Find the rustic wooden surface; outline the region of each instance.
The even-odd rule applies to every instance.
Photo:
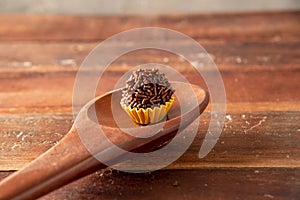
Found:
[[[0,179],[19,169],[60,140],[69,129],[73,121],[71,110],[72,87],[78,67],[90,50],[100,41],[118,32],[132,28],[147,26],[158,26],[170,28],[180,31],[194,38],[203,45],[220,68],[227,94],[227,116],[223,132],[213,151],[203,159],[198,158],[198,152],[209,122],[209,108],[201,119],[202,127],[189,150],[178,160],[163,170],[146,174],[130,174],[108,170],[98,172],[53,192],[41,199],[141,199],[197,199],[201,198],[214,199],[298,199],[300,195],[300,83],[300,12],[284,12],[280,13],[257,13],[241,14],[141,17],[131,16],[127,17],[27,16],[3,15],[0,19],[0,171]],[[149,60],[173,65],[193,82],[193,73],[185,69],[188,64],[176,56],[156,51],[149,51],[129,55],[118,59],[104,76],[105,85],[98,90],[99,94],[111,89],[114,83],[130,66]],[[184,45],[177,41],[176,45]]]

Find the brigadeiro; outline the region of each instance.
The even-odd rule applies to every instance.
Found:
[[[122,92],[122,98],[120,103],[122,107],[134,122],[140,124],[145,125],[158,122],[165,118],[172,105],[174,101],[174,94],[175,90],[171,86],[164,73],[160,73],[158,69],[144,69],[140,68],[132,73],[130,77],[126,82],[126,86]]]

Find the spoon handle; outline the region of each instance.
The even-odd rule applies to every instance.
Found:
[[[56,145],[23,168],[5,179],[0,184],[0,199],[34,199],[43,195],[77,179],[93,172],[101,168],[107,167],[91,156],[82,144],[75,128],[72,128],[68,134]]]

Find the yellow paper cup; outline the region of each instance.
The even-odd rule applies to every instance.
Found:
[[[121,106],[134,122],[138,124],[145,125],[152,123],[155,123],[161,121],[167,114],[173,104],[174,100],[174,95],[172,95],[170,100],[163,105],[160,105],[159,107],[143,109],[142,107],[141,109],[133,108],[133,109],[121,102]]]

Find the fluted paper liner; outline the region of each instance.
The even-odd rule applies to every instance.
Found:
[[[146,125],[151,123],[155,123],[160,121],[166,116],[172,105],[174,101],[174,95],[172,95],[170,100],[163,105],[161,105],[158,107],[144,109],[144,108],[139,109],[135,108],[130,108],[130,106],[126,106],[122,101],[121,104],[122,107],[134,122],[139,124]]]

